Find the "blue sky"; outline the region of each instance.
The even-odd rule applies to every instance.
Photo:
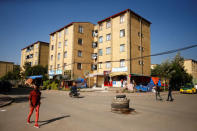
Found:
[[[195,0],[112,0],[98,0],[100,1],[92,0],[29,0],[0,0],[0,61],[9,61],[17,63],[15,64],[20,64],[21,49],[28,45],[37,41],[42,41],[49,42],[49,34],[54,31],[73,21],[88,21],[96,24],[97,21],[129,8],[143,17],[152,22],[151,29],[151,54],[192,45],[197,43],[197,7],[196,9],[197,1]],[[197,47],[180,53],[183,57],[197,60]],[[153,64],[160,63],[164,60],[173,58],[174,54],[159,56],[150,58]]]

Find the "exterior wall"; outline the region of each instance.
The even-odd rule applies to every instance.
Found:
[[[136,16],[137,15],[131,14],[131,54],[132,58],[136,58],[144,56],[150,55],[150,25],[143,20]],[[131,72],[136,74],[149,75],[150,75],[150,70],[151,58],[149,57],[145,57],[147,58],[137,59],[132,60],[132,63],[131,68],[132,68]],[[142,48],[143,46],[143,51],[139,49],[140,48]],[[141,60],[141,64],[139,63]],[[142,35],[143,33],[143,37]]]
[[[12,71],[13,71],[13,69],[14,63],[10,62],[6,62],[0,61],[0,77],[4,76],[7,72]]]
[[[61,70],[63,71],[58,73],[63,74],[64,74],[64,71],[67,70],[71,70],[72,74],[72,78],[73,77],[77,78],[80,77],[84,78],[84,74],[87,72],[91,72],[91,64],[89,63],[92,63],[91,55],[93,52],[92,43],[93,41],[92,32],[94,29],[94,25],[90,23],[74,23],[68,27],[65,27],[68,29],[68,33],[66,35],[65,28],[56,33],[51,35],[50,38],[50,42],[49,61],[49,70],[51,70],[50,68],[51,64],[53,66],[52,70],[56,70],[57,68],[58,63],[60,66],[59,70]],[[82,63],[82,68],[81,70],[77,69],[77,63]],[[83,28],[83,33],[79,33],[78,30],[79,26],[82,26]],[[78,42],[78,38],[81,38],[83,42],[82,45],[79,45]],[[78,54],[78,50],[82,51],[82,57],[79,57]],[[67,57],[64,57],[64,52],[67,51]],[[60,60],[58,60],[58,53],[62,54],[60,55]],[[51,51],[51,46],[54,45],[54,49],[52,50]],[[61,47],[58,47],[59,42],[61,42]],[[53,56],[53,60],[50,60],[51,56],[52,54]],[[59,32],[61,32],[61,36],[59,39]],[[67,39],[67,46],[65,46],[65,42]],[[68,65],[64,68],[64,64]],[[51,38],[54,37],[53,39]]]
[[[193,60],[185,60],[184,62],[184,66],[187,72],[188,73],[192,75],[193,76],[193,80],[197,85],[197,62]]]
[[[75,23],[74,26],[74,46],[73,50],[74,58],[74,63],[75,63],[73,68],[74,76],[74,77],[78,78],[79,77],[84,78],[85,76],[84,74],[87,72],[92,72],[91,69],[91,64],[89,63],[93,63],[91,55],[92,55],[93,51],[92,45],[93,39],[92,32],[94,28],[94,25],[89,23]],[[81,26],[83,27],[83,33],[78,33],[78,27]],[[82,68],[81,70],[77,69],[77,63],[82,63]],[[78,42],[78,38],[82,38],[82,45],[79,45]],[[79,57],[78,54],[78,50],[82,51],[82,57]]]
[[[37,61],[38,61],[39,64],[45,67],[46,66],[48,65],[49,49],[49,45],[47,44],[40,44],[40,46],[39,50],[40,50],[38,55],[39,56],[34,58],[38,60],[34,60]]]
[[[29,47],[33,48],[29,51],[27,51],[28,49],[28,47],[21,50],[21,63],[20,68],[21,66],[22,70],[25,63],[25,62],[29,62],[33,63],[31,64],[32,66],[36,65],[40,65],[45,66],[48,64],[48,53],[49,47],[48,43],[37,41],[39,42],[34,43],[33,45],[29,46]],[[33,58],[26,59],[26,56],[31,55],[32,53],[33,57]]]

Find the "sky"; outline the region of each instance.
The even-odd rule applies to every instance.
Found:
[[[95,24],[99,21],[112,15],[129,8],[151,22],[151,54],[157,53],[170,50],[184,47],[197,44],[197,0],[97,0],[28,0],[0,0],[0,61],[6,61],[13,62],[20,65],[21,49],[37,41],[42,41],[49,42],[49,34],[54,31],[72,22],[81,22],[79,21],[91,22]],[[180,52],[184,58],[197,60],[197,47],[195,48]],[[151,60],[151,64],[158,64],[168,59],[172,59],[176,53],[172,53],[174,54],[152,57]]]

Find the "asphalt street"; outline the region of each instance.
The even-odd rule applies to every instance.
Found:
[[[134,93],[126,94],[130,100],[130,107],[134,110],[129,114],[122,114],[112,113],[110,105],[113,98],[117,93],[111,92],[82,92],[81,95],[85,97],[81,98],[71,98],[68,96],[68,92],[62,91],[42,91],[42,97],[40,110],[39,129],[33,128],[35,117],[35,113],[32,115],[31,124],[26,124],[26,119],[29,111],[28,104],[28,94],[13,95],[12,97],[15,97],[15,102],[8,106],[0,108],[0,131],[32,131],[36,130],[45,131],[107,131],[111,130],[116,131],[161,131],[173,131],[177,130],[182,131],[197,131],[197,94],[180,94],[178,93],[174,94],[175,102],[160,101],[156,101],[154,93]],[[162,97],[166,100],[167,94],[166,93],[162,93]]]

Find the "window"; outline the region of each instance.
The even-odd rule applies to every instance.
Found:
[[[67,36],[68,32],[68,28],[65,28],[65,33]]]
[[[106,24],[106,28],[110,28],[111,26],[111,21],[107,21]]]
[[[54,35],[52,35],[52,40],[54,40]]]
[[[124,21],[124,15],[121,15],[120,18],[120,23],[123,23]]]
[[[103,24],[99,24],[99,30],[102,30],[103,26]]]
[[[82,51],[78,50],[78,56],[81,57],[82,57]]]
[[[139,38],[141,35],[141,33],[139,31],[138,34]]]
[[[103,36],[100,36],[99,39],[99,43],[102,43],[103,41]]]
[[[124,37],[125,35],[125,29],[121,29],[123,30],[120,30],[120,37]]]
[[[140,60],[138,61],[139,65],[144,65],[144,62]]]
[[[51,50],[55,49],[54,48],[54,45],[51,45]]]
[[[112,62],[108,61],[106,63],[106,68],[111,68],[111,63]]]
[[[77,63],[77,69],[80,70],[82,69],[82,64],[81,63]]]
[[[60,53],[58,53],[58,60],[60,60]]]
[[[96,48],[97,46],[97,42],[93,42],[92,44],[92,48]]]
[[[60,39],[61,37],[61,32],[58,32],[58,35]]]
[[[93,64],[91,64],[91,70],[97,70],[97,65]]]
[[[81,45],[83,44],[83,42],[82,38],[78,38],[78,44]]]
[[[35,57],[39,56],[38,55],[38,52],[35,52]]]
[[[66,68],[67,64],[65,62],[64,64],[64,70],[66,70]]]
[[[126,60],[122,59],[120,61],[120,67],[125,67],[125,61]]]
[[[39,64],[37,63],[39,62],[35,61],[35,65]]]
[[[51,64],[50,66],[50,70],[52,70],[53,66]]]
[[[138,46],[138,50],[143,52],[144,50],[144,48],[140,46]]]
[[[112,54],[111,53],[111,47],[107,47],[109,48],[106,48],[106,55]]]
[[[108,41],[111,40],[111,34],[107,34],[106,37],[107,42]]]
[[[98,68],[101,69],[102,69],[102,62],[99,62],[98,64]]]
[[[83,33],[83,27],[81,26],[79,26],[78,31],[79,33]]]
[[[95,37],[99,36],[98,35],[98,30],[93,30],[92,32],[92,36]]]
[[[103,50],[101,49],[99,49],[99,56],[102,56],[103,52]]]
[[[58,48],[61,48],[61,42],[58,43]]]
[[[60,64],[57,64],[57,69],[61,68],[60,67]]]
[[[64,54],[64,58],[67,58],[67,51],[65,51]]]
[[[92,59],[95,59],[93,60],[97,59],[97,53],[92,53]]]
[[[53,59],[53,55],[51,55],[51,62]]]
[[[120,52],[124,52],[125,50],[125,44],[121,44],[120,47]]]
[[[68,44],[68,40],[65,40],[65,46],[69,45]]]
[[[38,48],[39,46],[39,44],[36,44],[35,47]]]

